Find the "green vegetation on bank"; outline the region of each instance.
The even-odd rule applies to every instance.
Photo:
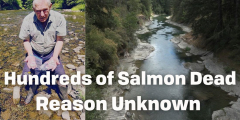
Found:
[[[201,41],[206,48],[210,48],[209,50],[216,52],[221,52],[219,51],[226,50],[231,51],[230,56],[225,56],[236,60],[240,60],[239,54],[240,52],[240,35],[239,33],[240,29],[240,25],[239,23],[240,17],[239,13],[240,9],[240,0],[203,0],[174,0],[172,7],[173,13],[172,20],[182,23],[190,24],[193,29],[193,33],[196,37],[201,36],[203,41]]]
[[[32,9],[32,4],[33,0],[0,0],[0,10],[10,10],[27,9]],[[85,1],[83,0],[51,0],[51,1],[53,4],[53,8],[56,9],[65,9],[80,10],[84,11],[85,9]]]
[[[126,53],[131,51],[136,45],[137,41],[134,35],[135,31],[140,28],[144,21],[149,20],[152,10],[161,13],[168,11],[163,8],[157,9],[152,9],[152,4],[159,6],[161,6],[158,0],[154,0],[101,0],[86,0],[86,50],[86,67],[87,73],[94,77],[100,74],[107,74],[109,71],[116,70],[119,62],[119,58],[123,57]],[[95,84],[87,87],[86,94],[86,99],[98,100],[103,98],[102,89],[107,86],[98,86]],[[87,113],[86,118],[87,120],[104,119],[104,114],[99,111],[92,111]],[[165,1],[164,3],[169,3]]]

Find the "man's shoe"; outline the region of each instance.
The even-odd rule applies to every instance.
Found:
[[[26,97],[24,102],[26,105],[30,103],[34,95],[32,94],[28,94]]]
[[[26,105],[30,103],[34,95],[31,88],[30,88],[28,92],[28,95],[26,97],[24,102]]]

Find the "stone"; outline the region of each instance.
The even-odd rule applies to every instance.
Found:
[[[70,31],[68,32],[70,36],[72,34],[75,32],[73,31]]]
[[[76,70],[76,71],[80,71],[82,73],[80,74],[85,74],[85,66],[79,66],[81,67],[77,67]]]
[[[64,50],[62,50],[62,53],[66,53],[70,51]]]
[[[78,56],[78,60],[82,61],[81,62],[85,61],[85,55],[76,55]]]
[[[66,67],[73,70],[77,68],[75,66],[71,64],[67,64]]]
[[[13,102],[15,105],[19,103],[20,99],[20,87],[19,86],[15,86],[13,89]]]
[[[74,120],[79,119],[79,118],[78,114],[74,111],[69,111],[69,114],[72,120],[73,119]]]
[[[55,114],[54,113],[51,119],[54,120],[61,120],[62,118],[62,117]]]
[[[71,18],[76,19],[76,16],[75,15]]]
[[[173,37],[170,41],[176,44],[180,43],[181,41],[180,37],[179,36],[177,37]]]
[[[186,62],[184,65],[185,68],[189,69],[194,72],[199,72],[203,70],[204,68],[204,64],[198,63],[194,63]]]
[[[38,115],[38,113],[36,112],[31,111],[28,113],[30,118],[33,119],[37,117]]]
[[[11,88],[3,88],[3,92],[8,93],[12,93],[13,91],[13,89]]]
[[[49,110],[42,110],[38,112],[41,112],[41,114],[46,114],[44,115],[48,116],[48,118],[51,118],[53,114],[53,111]]]
[[[228,95],[232,96],[236,96],[235,93],[231,92],[229,92]]]
[[[57,115],[60,116],[61,116],[63,111],[61,110],[63,109],[59,109],[57,112]]]
[[[204,101],[210,99],[211,96],[208,95],[200,91],[193,91],[193,93],[192,93],[195,98],[201,101]]]
[[[80,50],[84,47],[81,46],[79,46],[73,49],[75,51],[73,52],[80,53]]]
[[[65,120],[70,120],[70,116],[68,111],[64,111],[63,113],[62,111],[62,118]]]
[[[7,109],[7,110],[1,113],[1,118],[2,116],[3,120],[7,120],[10,119],[11,113],[10,109]]]
[[[81,113],[80,118],[81,120],[85,120],[85,112],[83,113]]]
[[[38,97],[46,97],[47,99],[51,97],[51,95],[41,92],[42,93],[38,93],[38,94],[34,96],[34,99],[36,102],[37,98]]]
[[[64,40],[67,44],[70,40],[69,38],[65,38]]]
[[[130,112],[126,112],[126,116],[130,118],[132,115]]]
[[[186,53],[186,56],[192,56],[192,54],[190,53]]]
[[[13,66],[17,67],[21,64],[18,62],[16,62],[12,64]]]

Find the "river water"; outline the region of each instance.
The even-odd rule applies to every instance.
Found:
[[[129,111],[135,114],[136,118],[140,119],[149,120],[210,120],[212,115],[213,111],[218,110],[224,107],[229,106],[229,101],[234,101],[237,99],[231,96],[230,96],[224,91],[217,87],[204,85],[192,86],[187,82],[187,85],[174,85],[170,86],[164,85],[154,85],[146,86],[148,85],[140,86],[132,86],[130,90],[126,92],[124,96],[126,100],[136,100],[136,96],[140,96],[146,100],[156,100],[160,101],[165,99],[170,100],[193,100],[197,99],[200,100],[200,111],[175,111],[171,109],[170,111],[161,111],[163,110],[155,111]],[[151,53],[149,59],[142,61],[136,61],[136,64],[139,68],[136,74],[140,75],[142,71],[146,71],[146,75],[161,75],[163,76],[168,74],[175,75],[185,75],[189,82],[190,71],[182,66],[186,62],[191,62],[202,61],[199,56],[193,56],[189,57],[185,55],[185,51],[178,48],[175,44],[170,41],[174,36],[185,33],[179,28],[171,25],[165,22],[165,16],[160,16],[153,19],[153,24],[148,26],[149,32],[139,36],[139,38],[150,44],[155,47],[155,52]],[[209,73],[205,68],[204,73]]]

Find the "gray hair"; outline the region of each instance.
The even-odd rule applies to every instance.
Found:
[[[33,7],[34,9],[37,2],[38,1],[40,0],[33,0]],[[48,4],[49,7],[51,4],[51,0],[46,0]]]

